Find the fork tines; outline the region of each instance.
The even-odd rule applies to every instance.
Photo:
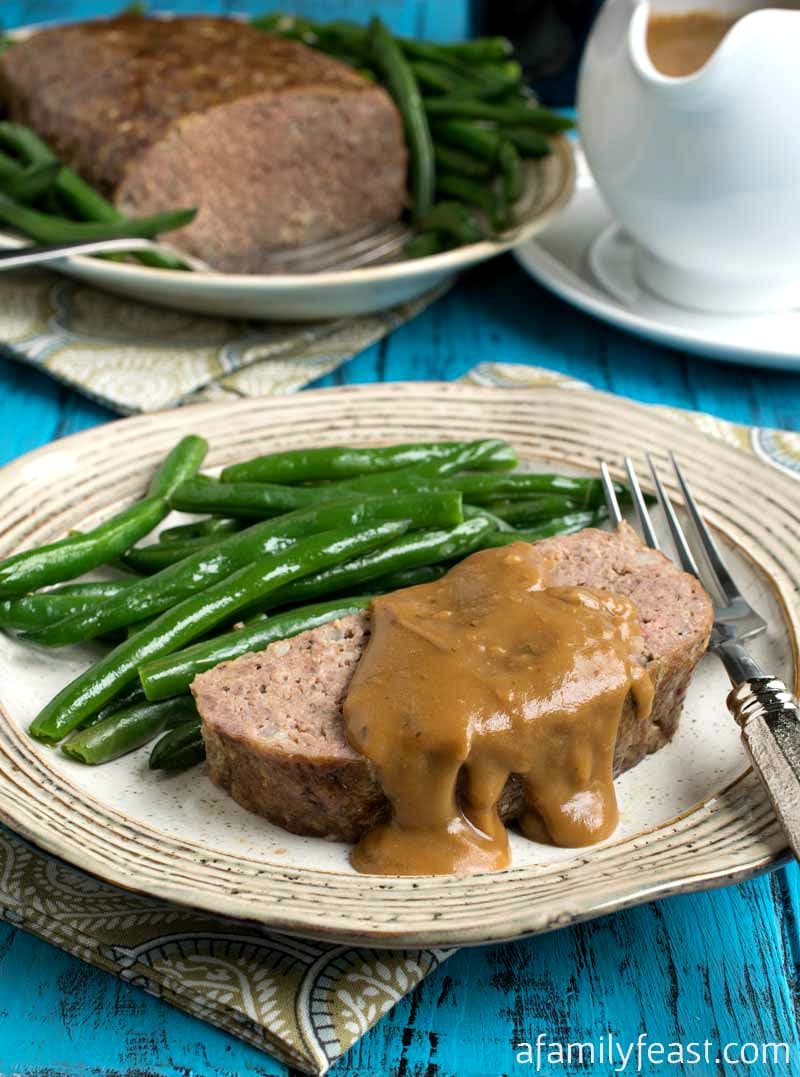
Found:
[[[652,454],[647,454],[647,460],[658,502],[663,511],[682,568],[696,577],[707,590],[716,588],[722,601],[717,607],[717,618],[740,622],[740,632],[751,634],[764,629],[766,623],[745,601],[728,570],[711,533],[701,514],[674,453],[669,453],[677,484],[682,494],[687,512],[709,571],[703,572],[694,555],[671,498],[662,482]],[[625,457],[625,466],[629,481],[631,495],[639,525],[647,545],[658,551],[659,546],[652,520],[632,458]],[[617,526],[622,518],[619,503],[606,462],[600,464],[601,479],[611,519]]]

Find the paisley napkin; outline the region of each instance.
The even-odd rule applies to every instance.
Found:
[[[321,1075],[406,994],[453,952],[433,949],[385,951],[310,942],[262,930],[258,926],[198,912],[120,890],[44,854],[10,832],[0,829],[0,914],[2,918],[236,1036],[308,1074]],[[740,426],[701,413],[688,416],[705,432],[755,454],[800,480],[800,434]],[[545,393],[550,386],[590,389],[586,384],[545,369],[492,363],[479,366],[467,378],[477,384],[540,388]]]
[[[33,365],[74,389],[123,415],[150,412],[197,401],[293,392],[328,373],[425,309],[451,286],[446,283],[414,301],[377,314],[313,323],[256,323],[208,317],[161,308],[118,297],[47,270],[9,272],[0,275],[0,354]]]

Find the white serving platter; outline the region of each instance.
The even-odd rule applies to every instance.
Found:
[[[525,189],[515,208],[517,220],[513,229],[494,240],[486,240],[429,257],[352,270],[299,274],[245,274],[190,272],[154,269],[132,262],[115,262],[84,255],[63,258],[51,266],[64,274],[131,299],[170,308],[218,316],[274,321],[314,321],[361,315],[388,309],[411,301],[455,278],[459,273],[525,242],[547,225],[572,194],[575,174],[572,144],[566,136],[556,136],[551,156],[525,162]],[[0,231],[0,249],[24,245],[26,241],[7,231]],[[9,38],[25,39],[43,27],[27,26],[9,32]],[[159,13],[159,17],[170,18],[169,13]]]

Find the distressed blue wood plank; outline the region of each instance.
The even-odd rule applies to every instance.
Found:
[[[376,0],[371,5],[358,0],[295,0],[291,3],[274,0],[165,0],[161,3],[151,2],[150,8],[188,13],[203,11],[224,14],[243,12],[252,14],[278,10],[290,10],[308,17],[321,19],[344,18],[364,22],[371,14],[378,14],[397,32],[436,40],[455,40],[467,36],[469,25],[469,5],[466,0],[418,0],[410,4],[402,0]],[[48,20],[63,20],[97,17],[114,14],[125,6],[124,0],[7,0],[0,9],[0,18],[6,28]]]
[[[711,362],[650,343],[606,325],[566,304],[531,280],[508,255],[467,274],[451,292],[428,311],[318,384],[355,384],[379,379],[402,380],[460,377],[478,362],[499,361],[537,365],[560,370],[600,388],[648,402],[702,410],[739,422],[800,429],[800,378],[793,374]]]
[[[64,389],[48,377],[28,367],[0,357],[0,465],[56,438],[105,421],[113,417],[110,412]]]
[[[774,915],[773,890],[797,892],[799,872],[795,869],[716,893],[691,895],[632,910],[557,933],[511,945],[461,952],[388,1015],[334,1071],[337,1077],[389,1074],[483,1077],[514,1072],[514,1046],[544,1033],[547,1042],[597,1042],[609,1033],[625,1043],[646,1032],[650,1042],[787,1043],[800,1053],[795,965],[787,969],[782,951],[786,917]],[[286,1069],[266,1057],[17,931],[0,929],[0,986],[22,967],[27,975],[14,977],[15,990],[3,992],[0,1029],[14,1029],[14,1039],[0,1053],[2,1066],[30,1077],[48,1067],[59,1074],[124,1072],[228,1074],[284,1076]],[[563,1074],[606,1073],[604,1068],[563,1067]],[[736,1068],[724,1066],[699,1073],[735,1074]],[[797,956],[796,921],[788,936]],[[763,1072],[792,1073],[777,1067]]]
[[[18,930],[0,925],[0,1074],[49,1074],[53,1077],[87,1077],[131,1072],[166,1075],[196,1073],[226,1077],[285,1076],[287,1068],[256,1050],[171,1008],[141,991],[91,967]]]

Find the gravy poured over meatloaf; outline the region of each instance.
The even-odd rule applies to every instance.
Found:
[[[219,666],[195,678],[192,688],[203,722],[210,777],[248,809],[293,832],[354,843],[390,815],[390,806],[373,763],[349,744],[342,706],[372,633],[369,614],[348,616]],[[642,660],[655,689],[649,717],[638,716],[631,695],[625,700],[613,747],[613,774],[617,776],[669,742],[675,731],[691,675],[706,646],[712,622],[711,601],[695,578],[679,570],[666,556],[643,545],[631,528],[624,524],[614,532],[590,530],[538,542],[534,548],[547,561],[550,586],[599,590],[628,598],[636,610],[642,638]],[[505,823],[519,818],[527,811],[524,783],[520,773],[511,773],[499,797],[498,814]]]
[[[34,127],[62,158],[127,213],[142,214],[188,206],[198,207],[196,219],[169,239],[220,270],[258,273],[265,250],[298,246],[399,217],[406,199],[406,152],[400,116],[388,95],[347,66],[299,43],[268,35],[238,20],[207,16],[164,19],[127,14],[115,18],[41,30],[0,57],[0,94],[12,119]]]
[[[511,772],[522,776],[526,806],[519,821],[523,834],[574,847],[593,843],[612,834],[618,819],[612,772],[614,747],[623,706],[631,695],[638,720],[649,717],[654,689],[642,662],[643,646],[635,609],[627,598],[584,588],[548,586],[547,563],[530,544],[520,542],[470,555],[440,580],[376,598],[371,605],[372,635],[343,705],[349,743],[372,762],[392,809],[391,818],[368,832],[352,853],[355,868],[373,874],[461,874],[506,868],[510,860],[507,834],[496,807]]]

